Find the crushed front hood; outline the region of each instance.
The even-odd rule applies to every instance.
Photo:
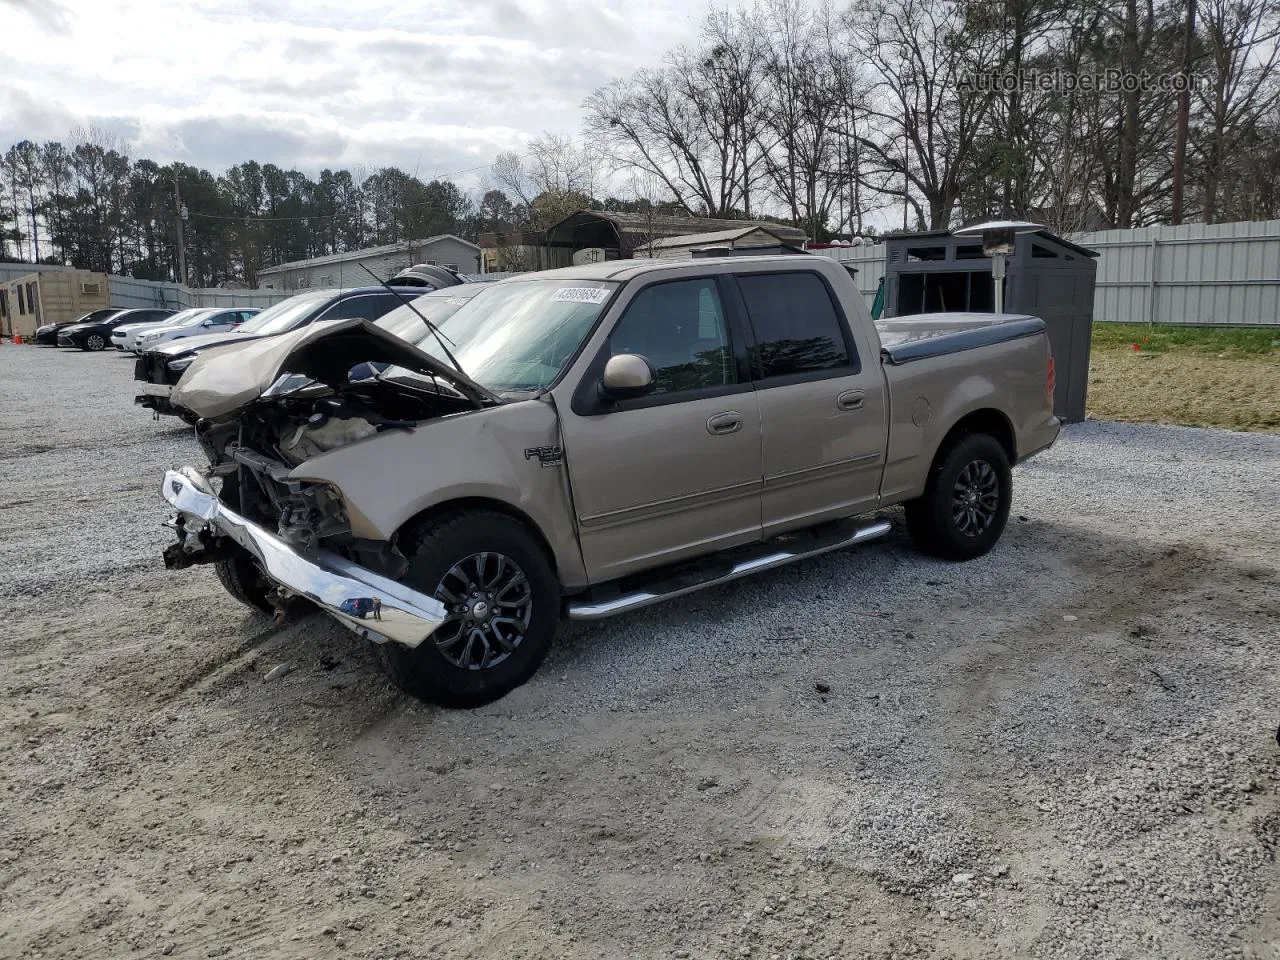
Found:
[[[366,320],[350,319],[314,323],[286,334],[252,340],[232,350],[219,350],[200,355],[188,368],[170,396],[170,402],[201,417],[216,419],[232,414],[253,402],[284,373],[299,374],[336,388],[346,383],[349,370],[362,363],[385,363],[441,378],[477,404],[497,399],[485,387]]]

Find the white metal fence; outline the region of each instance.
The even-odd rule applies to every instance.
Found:
[[[1095,322],[1150,322],[1195,325],[1280,325],[1280,220],[1209,225],[1195,224],[1083,233],[1069,236],[1071,241],[1099,252],[1094,305]],[[870,305],[884,271],[884,245],[813,251],[858,268],[858,286]]]
[[[1069,239],[1099,252],[1094,319],[1103,321],[1151,322],[1185,324],[1280,325],[1280,220],[1207,225],[1197,224],[1082,233]]]
[[[189,288],[172,282],[157,282],[117,276],[110,276],[109,281],[111,307],[122,308],[167,307],[173,309],[192,307],[265,307],[288,298],[292,292],[280,290],[241,290],[217,288]]]

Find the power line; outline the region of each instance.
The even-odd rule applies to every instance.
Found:
[[[189,211],[188,217],[210,220],[232,221],[242,223],[263,223],[334,220],[351,214],[321,214],[281,217],[263,217],[228,215],[207,214]],[[437,201],[432,200],[406,204],[397,208],[402,211],[422,207],[435,206],[440,212],[449,212],[446,208]]]

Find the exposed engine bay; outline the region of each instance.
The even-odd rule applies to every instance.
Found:
[[[339,492],[325,484],[293,479],[293,468],[317,456],[391,430],[410,430],[429,420],[475,410],[498,401],[464,376],[406,343],[361,321],[341,321],[278,338],[271,344],[251,344],[207,358],[184,379],[174,402],[187,402],[198,416],[195,432],[210,461],[209,479],[222,481],[218,499],[268,529],[277,530],[279,537],[299,551],[334,550],[393,576],[403,571],[403,560],[391,544],[353,539]],[[185,565],[217,559],[216,545],[192,540],[180,533],[183,548],[170,565]],[[230,392],[245,402],[226,411],[201,402],[206,395],[224,397]]]

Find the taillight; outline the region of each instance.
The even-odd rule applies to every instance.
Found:
[[[1054,403],[1054,399],[1056,384],[1055,362],[1053,356],[1049,355],[1047,363],[1046,388],[1046,393],[1051,409]]]

